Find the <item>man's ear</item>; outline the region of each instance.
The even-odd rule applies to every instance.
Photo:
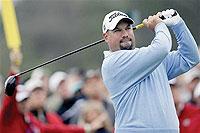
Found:
[[[108,39],[108,33],[107,32],[102,34],[103,38],[105,41],[106,43]]]

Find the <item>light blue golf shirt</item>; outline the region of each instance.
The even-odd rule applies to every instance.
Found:
[[[170,32],[164,23],[159,23],[155,28],[155,37],[148,47],[136,48],[133,50],[121,50],[114,52],[105,51],[105,58],[102,65],[102,72],[103,80],[111,96],[112,102],[113,102],[116,114],[115,123],[115,133],[179,133],[179,124],[174,104],[172,95],[168,81],[187,71],[199,63],[199,57],[197,45],[194,39],[183,20],[176,25],[171,27],[176,37],[179,46],[178,47],[177,51],[170,52],[172,43]]]

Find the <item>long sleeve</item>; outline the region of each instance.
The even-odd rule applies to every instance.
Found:
[[[170,51],[172,43],[171,40],[171,36],[168,29],[165,24],[159,23],[155,29],[155,37],[151,43],[148,47],[137,48],[133,50],[122,50],[110,53],[104,60],[102,66],[102,74],[103,80],[111,96],[112,101],[115,109],[115,133],[128,133],[132,132],[151,133],[179,133],[178,120],[175,109],[172,96],[168,82],[168,79],[165,67],[163,64],[163,62],[168,55]]]
[[[19,112],[17,108],[17,103],[15,99],[16,93],[16,89],[12,97],[4,95],[3,99],[1,112],[1,116],[0,119],[1,117],[1,122],[5,124],[6,124],[10,125],[9,124],[18,113],[19,115]],[[8,74],[11,75],[13,75],[13,73]],[[19,82],[19,79],[17,79],[17,82]]]
[[[17,107],[17,102],[15,98],[16,94],[16,89],[13,95],[14,96],[7,96],[4,94],[2,106],[0,113],[0,133],[11,133],[9,132],[24,133],[28,128],[28,124],[24,121],[24,117],[23,114],[20,113]],[[17,79],[17,84],[19,80],[20,79]],[[11,73],[10,75],[14,74],[15,73]]]
[[[183,20],[176,25],[171,27],[175,35],[178,45],[177,51],[173,51],[169,53],[169,54],[164,61],[165,66],[167,71],[168,78],[171,79],[185,72],[186,72],[199,63],[199,57],[198,48],[194,38],[193,37]]]
[[[76,125],[70,125],[72,124],[67,125],[59,123],[50,123],[46,124],[40,121],[34,116],[30,113],[29,114],[30,122],[39,129],[41,133],[85,133],[84,128],[80,127]]]

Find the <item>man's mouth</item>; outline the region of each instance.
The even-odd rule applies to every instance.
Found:
[[[121,40],[120,39],[120,43],[127,43],[131,42],[131,39],[130,38],[126,38]]]

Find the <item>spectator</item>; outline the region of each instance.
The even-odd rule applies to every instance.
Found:
[[[33,124],[30,125],[25,116],[26,110],[26,102],[27,96],[28,96],[26,92],[24,94],[23,90],[23,86],[17,86],[15,90],[14,89],[14,94],[11,96],[5,96],[7,95],[3,94],[2,106],[0,112],[0,133],[8,133],[12,132],[21,133],[33,133],[34,131],[32,130],[34,126],[35,127]],[[8,75],[13,75],[17,72],[19,71],[19,67],[21,63],[22,59],[22,55],[20,51],[16,51],[12,50],[10,54],[10,74]],[[19,82],[19,78],[17,78],[16,81],[17,85]],[[16,100],[17,98],[17,102]]]
[[[47,97],[47,90],[44,88],[43,83],[41,80],[37,79],[30,79],[24,84],[26,85],[26,89],[30,91],[31,93],[28,101],[28,105],[29,109],[33,115],[35,117],[40,121],[43,123],[61,124],[62,122],[59,116],[58,117],[55,113],[47,112],[44,108],[45,101]]]
[[[14,95],[10,97],[5,95],[4,94],[2,108],[0,112],[0,132],[3,133],[9,133],[15,131],[13,132],[20,133],[33,133],[33,128],[34,130],[38,129],[32,124],[30,127],[30,123],[27,120],[25,116],[26,110],[26,104],[28,96],[28,94],[27,92],[23,92],[23,87],[21,86],[17,86],[18,90],[18,93],[15,89]],[[15,94],[17,93],[17,95]],[[18,100],[18,104],[17,102]]]
[[[195,104],[194,97],[193,93],[194,95],[194,90],[199,82],[200,82],[200,71],[197,66],[199,65],[196,66],[196,67],[191,70],[190,72],[185,75],[186,76],[188,80],[187,81],[186,89],[190,92],[191,98],[189,102],[193,103],[194,104]]]
[[[200,107],[200,81],[195,88],[194,91],[193,98],[193,102],[196,106]]]
[[[29,116],[30,122],[37,126],[40,130],[41,133],[68,133],[84,133],[85,131],[86,130],[82,127],[81,127],[74,125],[64,125],[61,119],[57,114],[53,112],[49,112],[44,109],[44,105],[46,98],[47,94],[47,90],[45,89],[41,80],[37,79],[31,79],[26,82],[26,89],[30,91],[31,92],[30,96],[28,100],[28,108],[30,111]]]
[[[63,101],[63,97],[66,97],[64,96],[66,91],[64,90],[66,89],[65,84],[65,80],[66,80],[68,76],[66,75],[68,74],[62,71],[58,71],[54,73],[53,73],[49,79],[49,87],[50,95],[48,97],[46,104],[48,110],[53,111],[57,111],[58,109],[61,105]]]
[[[99,101],[103,103],[103,105],[108,113],[111,120],[114,126],[114,119],[115,117],[114,108],[112,104],[108,98],[106,94],[108,93],[106,92],[105,92],[105,88],[101,88],[104,87],[104,84],[103,84],[101,76],[99,71],[95,70],[89,70],[86,74],[85,83],[83,87],[82,91],[86,98],[87,99],[91,99]],[[104,91],[102,91],[103,89]]]
[[[86,100],[82,106],[81,107],[80,119],[79,120],[79,125],[83,126],[87,126],[91,124],[97,126],[97,125],[100,126],[98,130],[97,131],[93,131],[90,133],[111,133],[113,130],[112,122],[111,121],[106,110],[105,109],[103,105],[100,101],[94,100]],[[94,124],[96,123],[102,123],[100,124]]]
[[[44,69],[40,68],[36,69],[31,73],[31,79],[37,79],[42,80],[44,88],[44,89],[48,90],[49,86],[48,87],[49,82],[48,84],[49,80],[49,78],[48,71]]]
[[[179,120],[180,133],[200,133],[200,122],[199,124],[200,118],[200,108],[196,106],[191,104],[192,103],[185,103],[182,98],[182,88],[178,88],[180,87],[175,83],[174,84],[170,84],[170,88],[171,86],[173,96],[176,109],[176,110]]]
[[[72,124],[77,124],[78,120],[79,113],[80,109],[80,106],[83,100],[82,100],[84,97],[81,92],[80,90],[81,90],[83,82],[82,77],[77,71],[73,71],[68,74],[67,78],[63,84],[63,86],[58,89],[58,91],[63,100],[63,102],[59,108],[57,112],[61,117],[63,120],[65,124],[74,123]]]

